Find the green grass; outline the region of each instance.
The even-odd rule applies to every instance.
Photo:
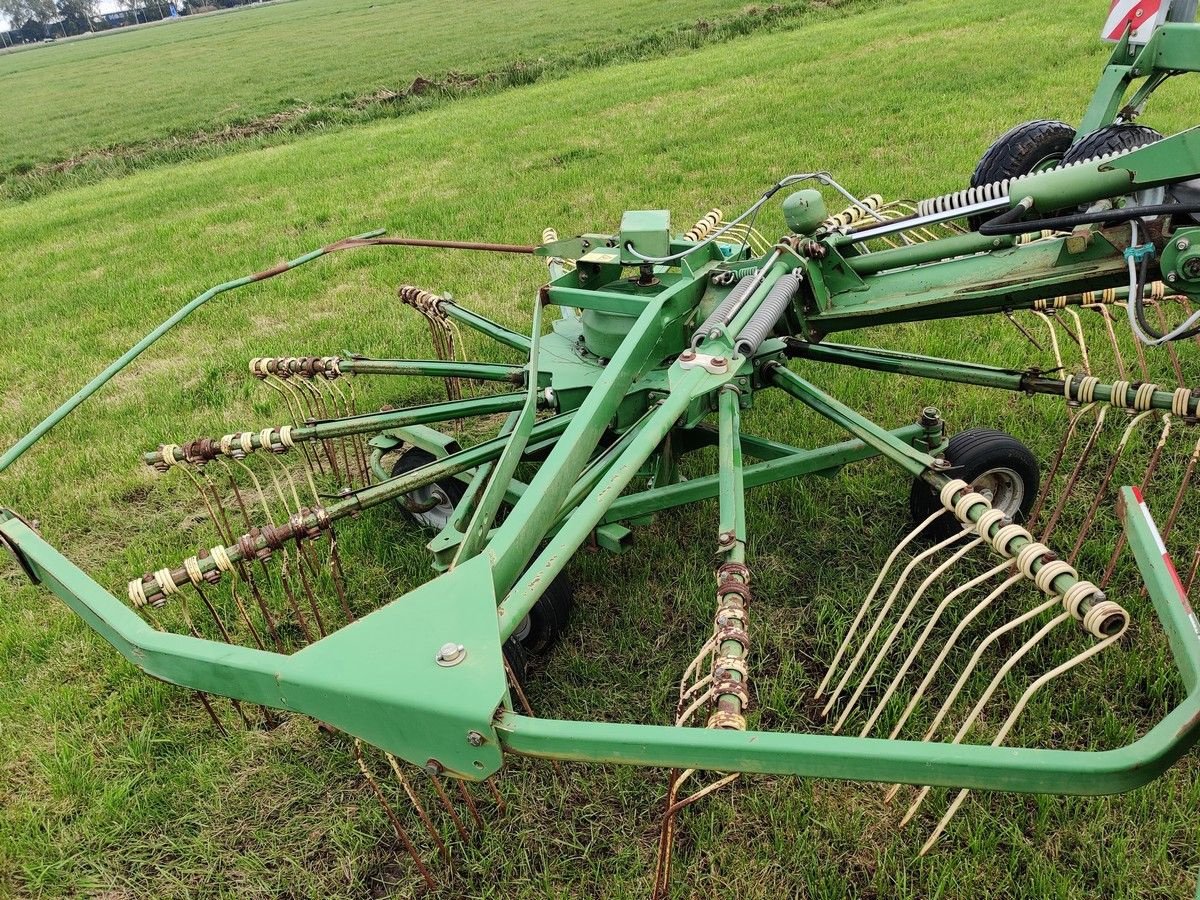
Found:
[[[445,5],[431,0],[291,0],[228,14],[198,17],[40,48],[38,52],[0,54],[0,89],[7,100],[0,126],[0,178],[33,172],[44,175],[85,164],[101,170],[128,167],[132,156],[184,157],[206,146],[287,129],[313,129],[395,113],[414,104],[391,94],[405,91],[417,76],[441,83],[450,72],[482,82],[452,85],[455,92],[537,79],[548,69],[594,65],[613,58],[654,54],[699,41],[719,39],[732,18],[741,20],[739,28],[757,27],[793,13],[797,4],[783,4],[770,13],[727,0],[670,1],[649,6],[635,0],[575,0],[555,5],[553,12],[529,0],[472,3],[469,14],[450,15]]]
[[[529,242],[549,223],[566,233],[615,227],[622,209],[669,206],[680,223],[715,205],[734,210],[786,172],[827,166],[852,189],[918,197],[961,186],[989,140],[1015,122],[1037,116],[1078,120],[1105,54],[1094,38],[1094,4],[1076,0],[1044,7],[1035,25],[1003,1],[916,0],[906,5],[465,101],[398,120],[110,181],[0,210],[0,243],[7,251],[0,318],[0,442],[6,446],[145,330],[204,287],[381,223],[400,233]],[[140,676],[63,607],[7,566],[0,625],[0,889],[16,896],[193,897],[414,896],[418,885],[342,742],[295,718],[277,730],[217,736],[188,695]],[[136,456],[161,441],[246,426],[278,415],[244,373],[248,356],[358,351],[379,355],[421,354],[429,343],[422,324],[393,298],[400,281],[430,286],[515,327],[524,327],[541,272],[530,260],[371,249],[337,257],[213,303],[0,479],[4,503],[40,520],[47,537],[118,594],[127,578],[200,539],[193,502],[176,479],[152,476]],[[900,829],[875,787],[754,777],[690,811],[681,829],[675,896],[814,897],[1181,897],[1190,894],[1198,866],[1197,765],[1187,757],[1157,784],[1115,799],[975,796],[933,854],[916,858],[926,827]],[[771,728],[817,728],[805,701],[872,573],[903,529],[908,481],[878,461],[826,481],[786,485],[750,494],[750,556],[758,581],[754,633],[761,723]],[[543,713],[666,723],[669,689],[709,628],[714,506],[660,516],[626,556],[581,553],[570,569],[582,603],[570,637],[534,674],[531,700]],[[664,775],[649,771],[514,762],[501,783],[511,809],[481,838],[457,849],[457,872],[446,897],[646,896]],[[1032,745],[1107,746],[1143,731],[1177,692],[1149,604],[1127,596],[1137,633],[1029,711],[1015,739]],[[890,427],[909,421],[924,402],[936,401],[956,427],[1005,426],[1047,457],[1063,424],[1061,406],[967,388],[812,369],[833,393]],[[1027,364],[1031,352],[1002,320],[887,329],[858,339],[945,354]],[[366,584],[405,588],[425,576],[421,536],[381,510],[346,538],[380,554],[365,568]],[[795,443],[836,439],[836,429],[766,395],[746,428]],[[1147,120],[1167,132],[1194,123],[1186,83],[1157,99]],[[365,403],[433,400],[437,385],[360,381]],[[506,360],[506,352],[469,339],[473,355]]]

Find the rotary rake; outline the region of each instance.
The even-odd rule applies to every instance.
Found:
[[[192,689],[216,726],[273,727],[282,710],[309,715],[347,738],[350,755],[427,886],[439,885],[431,864],[506,806],[494,779],[510,755],[669,769],[653,893],[665,896],[680,812],[748,772],[881,782],[904,824],[940,803],[922,854],[944,833],[971,790],[1088,794],[1124,792],[1156,778],[1200,736],[1200,628],[1188,602],[1200,568],[1200,546],[1188,508],[1197,491],[1200,311],[1200,128],[1165,137],[1132,122],[1167,75],[1200,71],[1200,26],[1168,20],[1144,35],[1126,28],[1080,128],[1043,120],[1014,127],[987,152],[967,189],[917,202],[855,196],[824,171],[786,176],[733,219],[714,209],[674,237],[665,210],[626,212],[617,231],[561,238],[549,228],[532,247],[359,235],[201,294],[109,367],[0,459],[2,470],[176,324],[218,294],[284,273],[331,252],[388,245],[536,255],[549,270],[522,335],[440,294],[405,284],[398,297],[428,322],[436,360],[337,355],[255,358],[247,366],[278,410],[270,423],[148,447],[143,460],[189,494],[208,525],[202,548],[174,548],[116,597],[57,552],[16,511],[0,510],[0,537],[31,579],[57,594],[121,653],[152,676]],[[625,551],[634,528],[658,513],[712,497],[718,501],[713,621],[681,675],[673,724],[660,725],[537,718],[522,688],[528,655],[546,652],[567,626],[573,598],[563,570],[581,545]],[[745,491],[883,456],[910,479],[911,529],[887,557],[842,635],[830,636],[804,731],[777,734],[755,728],[754,684],[772,678],[754,667]],[[1186,695],[1143,735],[1079,729],[1056,748],[1013,747],[1024,711],[1048,702],[1054,681],[1162,630]],[[925,407],[912,424],[886,430],[834,398],[812,380],[844,366],[1045,397],[1066,409],[1062,437],[1048,462],[1003,432],[975,428],[950,437],[939,410]],[[1002,317],[1019,329],[1032,358],[1020,369],[828,341],[836,332],[968,316]],[[748,433],[741,425],[762,390],[779,391],[848,432],[843,443],[804,449]],[[393,599],[398,574],[385,563],[392,538],[376,517],[396,507],[428,530],[435,577]],[[444,380],[445,401],[363,411],[356,380],[402,377]],[[847,208],[829,216],[820,190],[798,189],[782,202],[788,233],[771,241],[757,227],[759,211],[784,189],[806,181],[839,194]],[[470,361],[467,334],[499,343],[512,363]],[[682,458],[715,447],[716,472],[681,479]],[[1165,517],[1161,531],[1151,519],[1147,497]]]

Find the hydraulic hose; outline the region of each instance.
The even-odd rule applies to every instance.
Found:
[[[1116,224],[1152,216],[1200,213],[1200,204],[1158,204],[1145,206],[1132,206],[1121,209],[1101,210],[1064,216],[1013,222],[1011,215],[1019,206],[982,224],[978,230],[982,235],[991,236],[1028,233],[1032,224],[1042,229],[1057,230],[1067,230],[1080,225],[1095,224]]]

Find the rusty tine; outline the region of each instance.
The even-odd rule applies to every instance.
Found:
[[[1150,411],[1138,413],[1125,428],[1115,453],[1111,454],[1109,462],[1099,486],[1095,489],[1092,501],[1081,525],[1074,544],[1067,558],[1068,563],[1074,564],[1080,550],[1090,530],[1101,503],[1106,495],[1116,468],[1124,454],[1134,430],[1149,417]],[[1165,431],[1169,429],[1169,419],[1166,419]]]
[[[1172,343],[1169,342],[1164,345],[1166,349],[1175,375],[1176,381],[1178,386],[1184,386],[1186,383],[1176,351]],[[1160,303],[1154,306],[1157,320],[1164,333],[1169,330],[1165,313]]]
[[[355,622],[356,618],[349,605],[345,590],[344,575],[335,530],[331,525],[329,532],[329,543],[332,578],[340,604],[348,622]]]
[[[456,829],[461,839],[465,841],[468,839],[468,834],[462,821],[455,810],[437,775],[427,770],[427,774],[442,805],[451,818]]]
[[[283,653],[283,645],[277,630],[275,621],[254,579],[249,567],[242,560],[236,564],[236,570],[249,587],[252,595],[259,607],[272,640],[278,650]],[[224,467],[248,532],[253,530],[255,526],[234,475],[230,468],[220,461]],[[267,570],[264,561],[258,560],[265,573]]]
[[[195,696],[199,699],[221,736],[227,737],[228,733],[216,713],[206,695],[200,691],[195,691]]]
[[[364,778],[370,786],[381,804],[397,836],[405,847],[407,851],[426,883],[429,890],[433,891],[437,889],[437,885],[421,858],[415,846],[387,800],[381,788],[367,766],[361,751],[361,743],[357,738],[354,743],[354,754]]]
[[[216,727],[222,736],[227,736],[227,732],[205,694],[198,690],[191,691],[199,700],[203,706]],[[152,607],[146,607],[144,618],[155,630],[162,631],[164,630],[151,611]]]
[[[397,759],[390,753],[384,754],[395,776],[400,783],[414,808],[425,827],[447,866],[451,865],[451,859],[446,845],[408,779],[404,774]]]
[[[669,885],[674,839],[675,815],[673,811],[678,790],[680,770],[672,769],[669,775],[668,787],[660,830],[658,851],[654,882],[651,895],[652,900],[661,900],[666,897]]]
[[[508,660],[507,656],[503,656],[503,660],[509,685],[526,715],[530,717],[535,717],[535,713],[527,697]],[[556,760],[549,760],[557,776],[561,777],[563,773],[560,763]]]
[[[497,806],[498,812],[502,814],[506,812],[506,804],[492,777],[488,777],[484,782],[489,790]]]
[[[1193,555],[1193,560],[1187,581],[1185,592],[1190,596],[1200,570],[1200,544],[1199,542]]]
[[[1094,448],[1104,423],[1107,407],[1101,407],[1097,415],[1096,422],[1068,478],[1058,502],[1040,537],[1043,542],[1048,541],[1058,522],[1075,487],[1083,467]]]
[[[1044,352],[1044,348],[1033,336],[1016,318],[1011,310],[1005,310],[1004,314],[1006,318],[1039,352]]]
[[[1094,405],[1087,405],[1074,412],[1070,418],[1062,439],[1053,457],[1048,471],[1042,480],[1042,487],[1028,518],[1028,527],[1032,530],[1035,526],[1049,494],[1049,490],[1065,456],[1066,449],[1076,432],[1083,415],[1092,409]]]
[[[1196,465],[1197,457],[1200,453],[1200,442],[1198,442],[1185,468],[1173,507],[1161,534],[1164,541],[1168,538],[1182,504],[1182,500]],[[1169,418],[1164,416],[1164,425],[1163,432],[1153,451],[1140,483],[1143,492],[1147,489],[1157,469],[1169,429]],[[1115,571],[1119,557],[1126,543],[1125,534],[1123,530],[1117,535],[1116,544],[1098,585],[1102,590],[1107,587]]]
[[[226,643],[234,643],[230,634],[216,608],[210,601],[203,590],[197,585],[193,583],[193,588],[201,600],[203,604],[208,610],[212,619],[216,625]]]
[[[318,631],[321,637],[325,637],[327,632],[323,622],[310,580],[304,566],[304,549],[300,548],[299,554],[301,558],[297,560],[297,571]]]
[[[478,828],[482,829],[484,824],[474,800],[468,789],[461,779],[454,779],[456,785],[468,808],[468,809]]]

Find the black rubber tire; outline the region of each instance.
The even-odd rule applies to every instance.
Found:
[[[529,659],[529,655],[526,649],[515,639],[511,638],[502,645],[502,652],[512,676],[516,681],[523,692],[527,683]],[[523,713],[518,700],[514,697],[514,707],[519,712]]]
[[[438,459],[432,453],[411,445],[402,454],[392,467],[392,477],[410,472]],[[437,481],[433,484],[448,499],[450,506],[457,506],[465,494],[466,486],[455,478],[451,477]],[[419,514],[411,512],[400,503],[401,508],[407,517],[422,527],[433,528],[437,527]]]
[[[1063,160],[1064,165],[1077,163],[1106,154],[1127,152],[1154,143],[1163,138],[1161,133],[1152,128],[1134,124],[1113,124],[1101,128],[1084,137],[1068,151]],[[1086,212],[1089,205],[1085,204],[1076,208],[1075,212]]]
[[[1025,175],[1044,167],[1048,163],[1063,159],[1076,135],[1075,129],[1068,124],[1057,120],[1037,120],[1016,125],[995,140],[978,163],[969,183],[975,187]],[[994,213],[969,218],[970,228],[975,230]]]
[[[1063,164],[1071,164],[1109,153],[1130,151],[1156,142],[1164,138],[1161,133],[1150,127],[1134,124],[1114,124],[1100,128],[1082,138],[1067,151],[1063,158]]]
[[[533,606],[528,617],[528,629],[523,635],[521,626],[513,635],[528,654],[539,655],[548,652],[561,637],[568,627],[574,604],[574,590],[566,576],[559,574]]]
[[[1006,500],[1001,496],[997,505],[1005,509],[1016,522],[1024,522],[1037,497],[1040,485],[1039,466],[1033,453],[1021,442],[1004,432],[992,429],[976,428],[961,432],[950,439],[944,455],[954,467],[946,473],[972,484],[983,475],[997,469],[1007,470],[1002,477],[1020,485],[1020,496],[1014,491]],[[914,479],[910,493],[910,513],[915,526],[941,507],[940,500],[931,487],[921,479]],[[926,533],[929,538],[940,541],[958,532],[961,527],[953,515],[947,514],[934,522]]]

